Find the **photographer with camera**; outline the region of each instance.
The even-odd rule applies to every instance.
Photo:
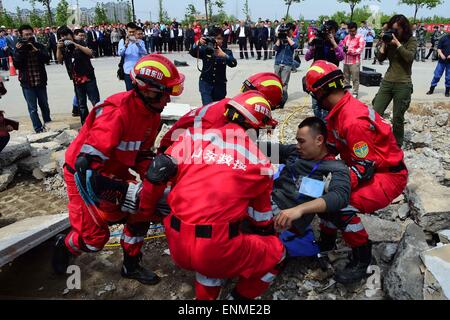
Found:
[[[48,103],[47,88],[47,75],[45,66],[50,60],[48,49],[34,40],[33,28],[29,25],[22,25],[19,29],[20,39],[16,45],[16,49],[13,56],[13,63],[19,72],[19,79],[25,99],[27,103],[28,109],[35,133],[45,132],[45,123],[51,122],[50,111]],[[43,126],[38,114],[38,103],[41,110],[44,122]]]
[[[313,33],[309,38],[309,48],[305,55],[305,60],[307,61],[314,60],[312,61],[324,60],[332,63],[339,67],[339,63],[344,60],[344,54],[343,47],[338,44],[338,40],[336,37],[338,26],[337,22],[333,20],[329,20],[324,24],[317,28],[313,29]],[[312,98],[312,108],[315,116],[324,120],[327,114],[327,111],[320,107],[316,99]]]
[[[144,41],[136,36],[137,30],[143,30],[133,22],[127,23],[127,35],[125,39],[121,39],[119,43],[119,54],[123,60],[123,65],[124,79],[127,92],[133,89],[132,82],[130,76],[130,72],[136,63],[139,59],[147,54],[147,52]]]
[[[292,70],[294,66],[294,51],[298,48],[298,44],[293,40],[292,35],[293,31],[295,28],[293,24],[290,23],[283,25],[279,27],[277,35],[277,39],[274,46],[274,51],[276,52],[275,61],[274,72],[281,78],[283,85],[283,100],[281,106],[283,107],[286,102],[288,98],[288,84],[290,79],[290,75]]]
[[[226,97],[227,92],[226,87],[226,66],[233,68],[237,66],[237,62],[233,55],[231,50],[223,48],[223,39],[224,41],[223,30],[220,28],[214,28],[208,31],[210,36],[201,37],[193,46],[190,51],[190,55],[197,59],[201,59],[203,63],[203,67],[201,71],[199,82],[199,88],[202,100],[202,104],[206,105],[212,102],[219,101]]]
[[[411,77],[412,73],[412,68],[417,48],[417,42],[416,38],[412,36],[412,30],[408,19],[403,15],[394,15],[388,23],[388,30],[383,33],[382,41],[383,42],[377,55],[378,60],[381,61],[388,59],[390,63],[379,90],[372,102],[375,111],[382,116],[390,103],[393,99],[393,131],[399,146],[403,146],[404,130],[404,114],[409,108],[413,91],[413,86]]]
[[[84,30],[80,29],[76,29],[72,32],[68,27],[63,26],[58,29],[59,40],[57,46],[57,61],[62,64],[64,62],[70,79],[73,81],[75,93],[78,101],[78,106],[81,122],[83,124],[89,113],[87,102],[88,97],[94,107],[100,100],[100,96],[93,67],[90,59],[93,57],[93,50],[87,47],[86,40],[86,34]],[[74,109],[72,113],[77,112]]]

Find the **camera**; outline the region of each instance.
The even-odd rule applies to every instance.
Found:
[[[69,51],[73,51],[75,48],[75,43],[73,41],[69,40],[64,40],[64,45]]]
[[[22,45],[23,46],[19,49],[21,50],[28,51],[32,49],[32,48],[31,44],[29,40],[26,40],[22,38],[20,38],[18,42],[18,44]]]
[[[217,43],[214,37],[208,36],[203,37],[203,38],[206,43],[207,44],[203,45],[205,48],[205,52],[207,56],[213,56],[215,51],[216,45]]]
[[[393,40],[393,36],[394,34],[397,38],[397,31],[392,29],[390,29],[384,32],[382,37],[382,41],[387,42],[387,43],[392,41]]]
[[[278,31],[278,38],[281,42],[285,43],[287,40],[288,34],[291,29],[291,25],[289,24],[284,24],[282,25],[281,25]]]

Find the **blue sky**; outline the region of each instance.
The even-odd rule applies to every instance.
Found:
[[[315,19],[321,15],[329,15],[336,11],[344,10],[349,11],[348,5],[339,3],[332,0],[305,0],[304,2],[292,5],[290,12],[293,17],[297,18],[301,15],[307,18]],[[268,18],[270,19],[279,18],[284,15],[286,11],[286,7],[283,0],[249,0],[250,9],[253,18]],[[194,4],[197,9],[203,12],[204,0],[163,0],[164,7],[171,17],[174,16],[181,20],[184,15],[186,6],[190,3]],[[148,21],[151,13],[152,20],[156,20],[158,13],[158,0],[135,0],[136,13],[137,17]],[[398,0],[381,0],[380,2],[372,1],[363,1],[363,4],[371,4],[378,5],[383,12],[390,13],[395,12],[404,14],[408,16],[413,16],[414,12],[413,8],[403,5],[398,5]],[[418,16],[450,15],[450,1],[445,0],[444,4],[432,10],[424,9],[420,10]],[[239,18],[243,17],[242,10],[244,0],[225,0],[226,4],[225,9],[229,14],[238,15]],[[4,6],[9,10],[14,11],[17,6],[24,8],[30,8],[29,2],[20,0],[3,0]],[[80,6],[91,7],[102,1],[85,0],[79,0]],[[59,0],[52,0],[52,6],[56,6]],[[76,4],[76,0],[66,0],[71,4]],[[37,4],[38,8],[41,5]],[[105,0],[102,2],[109,2]]]

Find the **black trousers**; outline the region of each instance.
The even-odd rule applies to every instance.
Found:
[[[5,148],[10,139],[10,135],[8,134],[9,135],[0,137],[0,152]]]
[[[372,57],[372,52],[373,42],[368,42],[366,43],[365,52],[365,58],[364,58],[365,60],[369,59],[369,61]]]
[[[262,53],[263,49],[264,51],[264,60],[266,60],[268,56],[267,47],[267,41],[258,41],[256,44],[257,55],[257,59],[261,59]]]
[[[248,59],[247,41],[247,38],[243,37],[239,37],[238,40],[239,47],[240,53],[240,58],[243,59],[245,54],[245,58]]]
[[[254,57],[254,46],[256,49],[256,44],[254,40],[252,39],[250,39],[250,52],[252,57]]]
[[[176,51],[177,49],[176,42],[176,38],[172,38],[170,39],[169,40],[168,46],[169,48],[169,52]]]
[[[177,51],[179,52],[183,51],[183,37],[178,37],[177,40]]]

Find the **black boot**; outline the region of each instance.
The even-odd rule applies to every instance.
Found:
[[[52,260],[52,265],[55,273],[59,275],[65,274],[69,265],[70,261],[73,256],[66,246],[64,241],[66,236],[63,234],[58,234],[56,238]]]
[[[436,86],[431,86],[429,90],[426,94],[428,95],[432,95],[434,93],[435,87]]]
[[[353,256],[351,260],[344,270],[336,272],[334,277],[335,281],[342,284],[346,284],[357,283],[363,279],[368,277],[367,268],[370,264],[372,259],[372,244],[370,240],[367,243],[359,247],[352,249]]]
[[[445,95],[446,97],[450,97],[450,88],[447,87],[445,91]]]
[[[144,268],[139,264],[142,259],[142,254],[140,253],[136,256],[130,256],[124,252],[124,259],[122,268],[121,275],[126,278],[138,280],[140,282],[144,284],[150,285],[154,285],[158,283],[160,279],[156,274],[151,271]]]
[[[248,301],[253,299],[249,299],[242,296],[238,293],[237,293],[236,289],[233,289],[231,293],[228,295],[227,300],[231,300],[244,301]]]

